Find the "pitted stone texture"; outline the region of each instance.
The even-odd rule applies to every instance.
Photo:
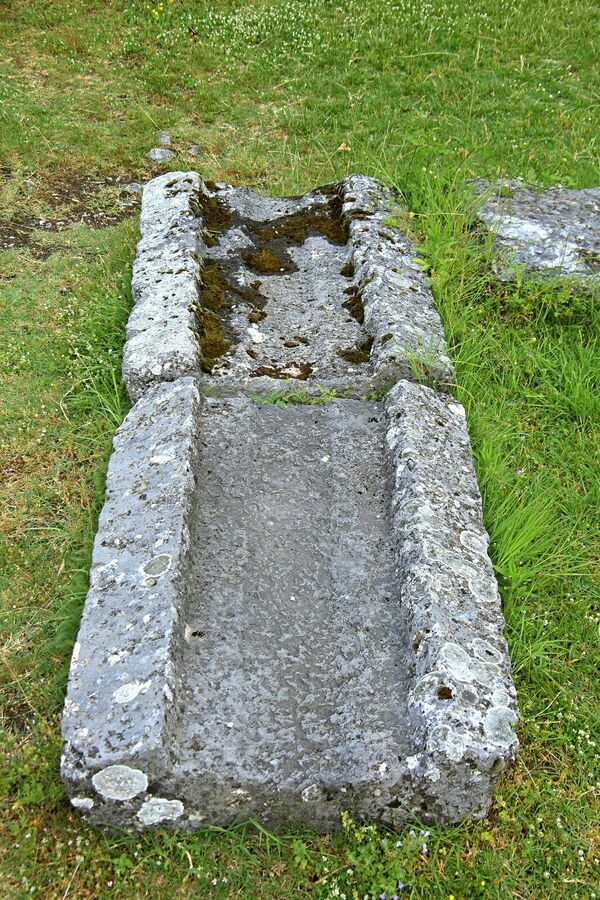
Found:
[[[196,173],[175,172],[153,180],[145,187],[142,208],[142,235],[134,267],[132,287],[136,303],[128,324],[123,370],[130,395],[136,400],[150,384],[201,371],[198,342],[201,271],[204,261],[219,265],[231,283],[234,300],[216,314],[231,346],[213,366],[209,379],[217,393],[265,393],[281,386],[281,380],[301,380],[309,392],[322,387],[361,396],[374,387],[393,383],[399,377],[422,376],[423,369],[442,385],[451,380],[452,371],[444,346],[442,330],[426,277],[415,260],[415,250],[408,236],[387,221],[397,205],[393,193],[371,179],[354,175],[339,185],[317,190],[298,198],[266,198],[248,189],[221,184],[209,190]],[[337,221],[340,231],[347,229],[349,242],[340,245],[318,230],[308,228],[304,241],[290,241],[285,249],[290,265],[275,272],[260,272],[247,262],[248,253],[258,250],[256,226],[277,225],[288,218],[321,211]],[[199,200],[217,202],[232,220],[217,236],[216,246],[205,246]],[[248,296],[258,289],[263,303],[259,317]]]
[[[453,368],[446,351],[443,330],[427,278],[416,258],[416,250],[408,235],[389,222],[399,205],[394,193],[374,180],[361,175],[354,175],[345,179],[342,187],[343,213],[349,223],[350,239],[350,260],[354,268],[353,284],[363,303],[365,328],[374,340],[371,354],[375,379],[380,384],[390,384],[401,378],[412,380],[426,375],[443,387],[453,381]]]
[[[193,378],[151,388],[133,408],[116,434],[107,476],[106,497],[95,540],[89,590],[72,662],[63,720],[65,747],[61,773],[76,806],[88,810],[92,821],[125,824],[147,795],[148,784],[170,771],[171,720],[179,684],[180,644],[182,637],[181,610],[187,585],[189,562],[189,518],[193,494],[200,398]]]
[[[333,243],[322,234],[310,229],[303,243],[290,242],[284,251],[291,271],[258,272],[244,260],[246,254],[257,251],[257,240],[252,231],[256,223],[277,226],[289,218],[326,210],[332,200],[339,200],[335,190],[318,190],[298,198],[273,198],[262,196],[248,189],[217,184],[217,190],[208,192],[232,217],[232,224],[218,236],[218,243],[207,251],[207,261],[223,266],[231,283],[242,292],[235,300],[226,321],[226,331],[235,335],[231,349],[218,360],[211,374],[211,382],[221,394],[232,393],[241,385],[252,393],[264,393],[280,387],[285,378],[303,381],[302,388],[317,385],[339,388],[346,386],[356,376],[371,376],[368,361],[352,364],[343,357],[343,351],[358,345],[369,336],[343,305],[349,298],[344,292],[350,281],[342,273],[347,254],[345,246]],[[262,319],[256,322],[249,321],[254,307],[241,296],[256,284],[264,302]],[[259,373],[277,370],[278,378]]]
[[[336,829],[341,809],[396,825],[415,818],[443,824],[486,814],[497,776],[518,749],[512,726],[517,715],[498,594],[490,561],[462,406],[422,386],[400,382],[380,404],[340,399],[324,405],[281,408],[243,398],[200,400],[191,378],[152,389],[137,403],[116,440],[95,552],[91,588],[74,657],[64,718],[66,745],[62,771],[75,805],[94,823],[141,829],[157,825],[191,829],[253,816],[270,827],[300,823],[319,830]]]
[[[496,777],[515,756],[519,744],[512,727],[519,715],[507,647],[502,631],[504,623],[494,571],[487,553],[488,537],[483,525],[480,495],[472,462],[464,410],[458,402],[414,383],[399,382],[384,400],[389,421],[387,441],[395,476],[392,491],[392,510],[402,591],[402,605],[411,648],[411,685],[408,695],[408,727],[415,740],[415,749],[408,762],[414,793],[412,803],[425,820],[456,821],[466,816],[477,818],[487,814]]]
[[[589,288],[600,288],[600,187],[578,190],[557,187],[541,191],[525,187],[517,182],[505,180],[492,185],[483,181],[474,183],[478,194],[493,192],[480,209],[479,216],[495,237],[501,255],[496,267],[503,278],[512,279],[519,270],[531,276],[567,276]]]
[[[249,326],[248,315],[253,308],[243,301],[234,305],[229,325],[236,336],[232,349],[219,359],[210,379],[220,393],[231,393],[233,384],[260,394],[279,386],[273,378],[258,373],[276,369],[281,377],[298,378],[302,374],[303,387],[310,391],[315,384],[360,395],[376,386],[389,385],[400,377],[412,378],[425,372],[443,386],[452,380],[452,366],[446,353],[443,332],[426,277],[416,260],[416,250],[408,236],[388,221],[398,205],[394,193],[372,179],[357,175],[349,177],[340,185],[318,190],[297,199],[262,197],[252,191],[220,184],[210,195],[233,215],[234,221],[207,254],[209,260],[230,266],[237,285],[244,290],[260,281],[260,292],[266,299],[264,320]],[[348,229],[348,243],[338,247],[321,234],[310,234],[302,245],[288,248],[297,271],[260,275],[244,264],[242,254],[254,246],[247,223],[276,223],[286,217],[326,207],[333,200],[342,201],[341,224]],[[369,347],[366,360],[348,362],[346,354],[349,349]],[[364,324],[347,309],[352,294],[364,310]]]
[[[341,274],[346,254],[344,246],[336,246],[321,235],[309,235],[301,246],[290,246],[288,253],[297,271],[261,276],[244,265],[240,253],[253,247],[244,224],[235,225],[222,235],[218,245],[208,251],[208,259],[218,261],[237,259],[236,282],[242,288],[260,280],[260,293],[265,299],[265,319],[254,324],[249,323],[248,315],[252,308],[241,302],[233,308],[230,323],[239,335],[232,350],[219,360],[213,374],[216,383],[245,380],[252,389],[266,383],[269,389],[282,386],[273,378],[264,381],[255,374],[262,369],[276,369],[293,379],[302,375],[304,367],[311,367],[309,381],[329,386],[334,379],[341,385],[366,368],[365,364],[351,364],[339,352],[365,341],[365,332],[343,307],[348,279]],[[271,201],[271,211],[284,210],[284,216],[323,205],[323,197],[317,195],[312,204],[305,198],[300,201]],[[240,196],[232,192],[230,207],[244,209],[250,206],[248,190]],[[267,200],[255,194],[256,202],[253,213],[262,221],[269,206]]]
[[[150,181],[144,188],[141,215],[141,236],[133,268],[132,289],[135,305],[129,318],[123,358],[123,376],[130,396],[134,400],[141,396],[147,388],[158,382],[169,381],[197,372],[199,368],[198,342],[196,337],[200,271],[206,247],[201,239],[202,219],[197,197],[202,183],[198,174],[193,172],[172,172]]]
[[[354,400],[334,401],[321,407],[299,406],[283,409],[242,399],[208,400],[203,413],[197,511],[192,535],[195,552],[183,661],[182,714],[173,792],[178,797],[186,790],[186,805],[199,823],[230,822],[236,817],[257,817],[270,826],[297,821],[321,830],[339,827],[341,810],[358,802],[381,817],[388,785],[402,776],[400,757],[409,752],[410,736],[406,729],[407,654],[388,509],[388,482],[385,458],[385,426],[380,405]]]

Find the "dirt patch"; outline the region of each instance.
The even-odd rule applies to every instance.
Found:
[[[45,259],[61,248],[51,244],[39,242],[39,234],[57,233],[68,230],[73,224],[83,224],[95,229],[109,227],[135,214],[139,205],[140,195],[124,188],[135,180],[127,175],[107,176],[103,178],[65,173],[51,178],[37,184],[34,179],[27,179],[26,184],[31,192],[31,198],[53,209],[60,210],[60,214],[48,218],[36,216],[24,209],[12,218],[0,218],[0,250],[6,250],[26,248],[35,258]]]
[[[276,379],[284,379],[307,380],[311,373],[313,368],[310,364],[293,362],[283,367],[271,366],[262,366],[258,368],[251,373],[251,377],[260,377],[264,376]]]

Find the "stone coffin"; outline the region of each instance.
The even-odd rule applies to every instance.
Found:
[[[62,775],[72,803],[97,825],[136,828],[158,825],[191,829],[253,817],[269,827],[303,824],[320,831],[338,828],[341,811],[395,825],[413,819],[446,824],[487,814],[496,780],[516,753],[517,704],[463,408],[444,391],[453,378],[440,323],[410,240],[394,223],[395,197],[379,184],[359,175],[296,199],[273,199],[224,185],[206,186],[196,173],[169,173],[144,188],[140,242],[133,275],[134,300],[124,357],[124,375],[134,406],[116,434],[93,556],[90,587],[74,652],[64,713]]]

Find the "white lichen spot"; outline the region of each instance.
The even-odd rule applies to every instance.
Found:
[[[141,693],[145,693],[148,689],[152,681],[149,680],[145,682],[130,682],[117,689],[113,694],[113,698],[116,702],[125,703],[131,702],[134,699]]]
[[[72,656],[71,665],[72,670],[76,669],[78,665],[81,647],[79,640],[74,644]]]
[[[80,809],[88,810],[94,807],[94,799],[87,797],[71,797],[71,803],[75,808]]]
[[[97,773],[92,777],[92,782],[95,789],[104,799],[123,801],[133,799],[148,788],[148,778],[142,770],[123,765],[116,764],[108,766]]]
[[[158,464],[165,464],[174,461],[175,457],[167,454],[161,454],[151,457],[150,462]]]
[[[165,574],[169,569],[171,565],[172,559],[171,555],[167,554],[160,554],[147,561],[141,568],[141,573],[157,578]]]
[[[252,325],[246,330],[252,342],[257,343],[261,343],[265,340],[265,336],[255,327],[257,326]]]
[[[461,418],[462,419],[466,419],[466,414],[464,408],[461,404],[455,403],[449,403],[447,408],[452,414]]]
[[[494,707],[488,711],[483,720],[484,733],[498,744],[503,745],[511,745],[516,739],[512,726],[516,720],[516,715],[510,708],[500,706]]]
[[[184,804],[179,800],[171,800],[153,797],[145,801],[138,812],[137,817],[142,824],[146,826],[156,825],[168,821],[173,821],[179,818],[184,812]]]
[[[321,798],[322,794],[321,788],[316,784],[313,783],[306,788],[301,792],[301,797],[303,802],[316,802]]]
[[[484,556],[487,552],[487,542],[483,536],[474,532],[467,530],[463,530],[460,535],[460,540],[461,544],[471,551]]]
[[[443,725],[433,729],[427,742],[428,750],[441,752],[449,759],[454,762],[460,762],[464,756],[468,746],[468,740],[466,735],[456,731],[447,726]]]

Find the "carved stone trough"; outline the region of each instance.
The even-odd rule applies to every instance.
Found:
[[[195,172],[161,175],[145,187],[123,371],[133,407],[116,434],[92,562],[90,588],[74,653],[65,708],[62,773],[71,801],[94,824],[135,828],[158,825],[191,829],[253,817],[270,827],[303,824],[320,831],[335,829],[345,808],[362,817],[398,824],[413,818],[445,824],[486,815],[496,779],[516,754],[517,705],[463,408],[443,390],[453,379],[439,318],[409,237],[395,224],[396,198],[380,184],[359,175],[295,199],[274,199],[222,184],[206,186]]]

